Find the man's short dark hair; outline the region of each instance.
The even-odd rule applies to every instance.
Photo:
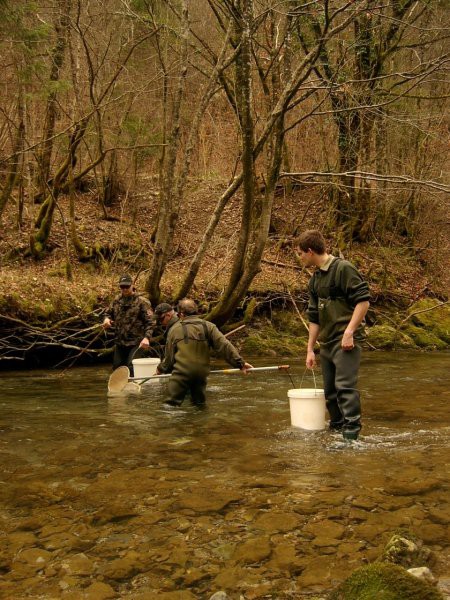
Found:
[[[177,311],[187,316],[194,315],[198,314],[198,309],[197,304],[193,300],[188,298],[184,298],[178,302]]]
[[[310,249],[317,254],[324,254],[326,251],[326,243],[324,237],[320,231],[316,230],[305,230],[297,239],[296,245],[304,252],[306,252]]]

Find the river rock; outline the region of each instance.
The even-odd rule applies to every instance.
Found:
[[[384,532],[384,528],[380,519],[371,519],[370,521],[353,526],[353,539],[364,540],[368,542],[372,542],[378,538]]]
[[[315,588],[319,587],[323,589],[327,584],[331,576],[331,563],[327,558],[321,557],[317,557],[301,561],[305,567],[301,574],[297,579],[299,589]]]
[[[267,598],[272,589],[272,582],[267,582],[256,586],[246,591],[245,596],[246,600],[255,600],[259,598]]]
[[[345,532],[345,527],[341,524],[331,520],[325,519],[324,520],[316,521],[312,520],[303,527],[303,532],[310,533],[316,537],[323,539],[333,539],[338,540],[342,538]]]
[[[381,517],[378,513],[379,520],[381,521],[386,530],[394,530],[398,528],[421,525],[426,513],[419,507],[411,507],[394,511],[383,513]],[[378,516],[374,514],[371,518]]]
[[[77,536],[67,531],[47,537],[42,543],[42,544],[46,550],[51,551],[63,549],[66,550],[85,550],[92,546],[92,540],[84,540]]]
[[[420,534],[424,542],[431,544],[441,543],[446,544],[450,543],[450,530],[448,526],[444,526],[432,523],[423,523],[420,528]]]
[[[371,513],[370,513],[365,510],[360,509],[355,507],[352,507],[349,512],[348,516],[351,521],[358,522],[363,522],[367,520]]]
[[[120,504],[114,503],[103,507],[92,516],[92,523],[95,525],[102,525],[111,522],[115,523],[116,522],[126,521],[138,515],[138,512],[127,503]]]
[[[302,569],[299,564],[295,545],[290,543],[281,543],[276,545],[272,553],[271,559],[268,565],[271,569],[275,570],[288,571],[292,573],[298,572]]]
[[[403,481],[399,480],[392,480],[385,484],[385,488],[388,493],[399,496],[414,496],[424,494],[440,488],[442,484],[438,479],[430,478],[422,478],[420,479]]]
[[[415,505],[415,499],[410,496],[401,497],[401,496],[383,497],[383,500],[379,502],[379,507],[380,511],[391,511],[396,510],[400,508],[407,508]]]
[[[234,590],[238,587],[239,583],[243,581],[246,575],[246,571],[238,566],[233,567],[224,569],[215,577],[214,582],[217,587],[229,589]]]
[[[175,507],[181,509],[190,509],[198,513],[211,513],[223,511],[230,503],[238,501],[242,499],[241,495],[238,493],[225,490],[221,493],[214,492],[210,490],[206,490],[202,493],[187,494],[175,503]]]
[[[380,500],[379,498],[367,497],[356,497],[351,500],[352,506],[357,509],[362,509],[368,511],[375,509],[378,505]]]
[[[414,567],[416,568],[412,568],[408,569],[408,572],[412,575],[420,579],[422,579],[431,583],[435,583],[437,581],[436,580],[431,571],[428,567]]]
[[[242,544],[238,546],[233,556],[233,560],[241,564],[249,564],[258,563],[267,559],[271,553],[271,547],[269,537],[259,537],[257,538],[253,538],[246,541]]]
[[[143,592],[133,595],[133,600],[198,600],[200,599],[188,590],[178,590],[180,591],[156,592]]]
[[[52,553],[40,548],[34,547],[33,548],[23,549],[14,559],[12,563],[12,571],[23,576],[30,576],[44,569],[52,557]]]
[[[58,491],[46,484],[40,481],[28,481],[28,482],[12,487],[8,490],[10,496],[9,501],[16,506],[35,508],[38,506],[47,506],[61,501],[62,497]]]
[[[81,553],[73,556],[62,562],[61,565],[62,569],[67,573],[71,575],[82,576],[86,576],[91,575],[94,569],[94,564],[85,554]]]
[[[129,471],[121,469],[114,470],[105,477],[99,478],[83,491],[82,495],[87,502],[95,504],[96,506],[107,498],[112,498],[129,497],[131,493],[140,496],[152,495],[155,491],[155,478],[156,474],[152,468],[141,467]]]
[[[450,522],[450,516],[449,512],[438,508],[431,508],[428,512],[428,517],[432,522],[437,523],[443,525],[448,525]]]
[[[217,591],[219,592],[215,592],[212,596],[210,596],[209,600],[231,600],[227,593],[223,591]]]
[[[297,529],[300,524],[300,518],[294,513],[278,511],[271,511],[262,514],[256,519],[253,525],[256,529],[260,529],[269,532],[288,532]]]
[[[437,583],[437,587],[447,600],[450,598],[450,577],[442,577],[441,579],[440,577]]]
[[[104,582],[100,582],[96,581],[86,588],[84,592],[84,596],[86,600],[107,600],[112,599],[117,597],[118,595],[112,587]]]
[[[191,586],[191,585],[199,582],[206,578],[210,577],[210,574],[197,568],[189,568],[183,575],[183,581],[187,586]]]
[[[29,546],[35,546],[37,541],[36,535],[30,531],[18,531],[12,533],[8,535],[7,542],[9,546],[11,551],[15,553],[17,551],[24,547]]]
[[[101,570],[104,577],[117,581],[121,581],[130,579],[138,573],[143,571],[144,567],[142,563],[139,559],[139,555],[135,552],[130,552],[122,558],[119,558],[107,563]]]
[[[312,543],[313,547],[320,548],[322,553],[324,553],[326,548],[335,548],[340,545],[340,541],[336,539],[323,536],[318,536],[313,539]],[[333,551],[329,551],[328,554],[335,552]]]

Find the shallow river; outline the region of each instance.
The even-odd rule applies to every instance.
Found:
[[[0,598],[119,598],[176,600],[208,599],[215,591],[226,590],[231,598],[306,598],[331,588],[358,567],[377,558],[391,533],[400,527],[414,531],[434,552],[433,574],[442,578],[450,576],[448,482],[450,418],[447,410],[450,398],[449,354],[365,353],[360,375],[363,404],[363,430],[360,442],[344,446],[339,435],[327,431],[310,433],[291,428],[286,392],[292,385],[286,375],[272,372],[210,376],[207,409],[199,411],[186,402],[178,412],[163,411],[164,385],[150,385],[138,396],[108,399],[106,393],[107,369],[73,368],[61,376],[49,371],[2,373],[0,411],[1,525]],[[297,386],[303,373],[302,362],[291,361],[294,380]]]

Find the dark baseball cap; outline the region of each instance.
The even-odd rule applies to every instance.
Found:
[[[162,303],[158,305],[157,305],[154,311],[154,314],[158,317],[162,317],[160,316],[172,310],[173,310],[173,308],[170,304],[166,303]]]
[[[119,286],[127,286],[127,287],[132,285],[132,279],[130,275],[126,274],[124,275],[122,275],[119,280]]]

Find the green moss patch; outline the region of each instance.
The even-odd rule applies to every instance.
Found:
[[[333,592],[329,595],[329,600],[443,600],[443,596],[431,585],[413,576],[400,566],[388,563],[375,563],[356,570],[350,577]]]
[[[441,339],[432,329],[426,329],[422,327],[418,327],[412,324],[408,324],[402,331],[411,338],[414,342],[419,348],[428,349],[445,349],[447,346],[446,342]]]
[[[446,345],[450,345],[450,304],[443,304],[437,300],[433,299],[424,299],[411,306],[408,312],[409,315],[412,315],[410,320],[416,327],[430,331],[438,338],[446,343]]]
[[[257,324],[257,329],[254,329],[246,339],[242,342],[242,351],[245,356],[298,356],[304,354],[307,343],[307,332],[303,325],[297,317],[291,313],[281,311],[272,314],[272,322],[266,321]]]
[[[414,348],[415,346],[414,340],[406,333],[398,330],[391,326],[383,324],[379,325],[375,325],[368,330],[368,342],[376,349],[392,349],[396,347],[407,348]]]

